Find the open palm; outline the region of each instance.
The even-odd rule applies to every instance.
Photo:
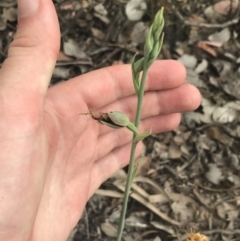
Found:
[[[89,116],[80,114],[92,108],[103,111],[111,111],[116,110],[124,112],[133,120],[137,101],[131,79],[131,69],[129,65],[115,66],[92,72],[47,89],[59,49],[59,34],[57,18],[51,0],[41,0],[38,10],[33,14],[20,19],[16,36],[10,47],[8,57],[4,63],[0,72],[0,85],[1,89],[0,98],[0,140],[1,144],[0,163],[0,240],[19,241],[32,240],[36,241],[59,240],[65,240],[79,219],[87,201],[100,184],[128,162],[132,134],[127,129],[111,129],[101,125]],[[199,92],[192,85],[184,84],[185,72],[183,66],[174,61],[156,61],[151,68],[148,77],[140,130],[145,131],[152,127],[153,132],[167,131],[176,127],[180,120],[180,112],[192,110],[198,106],[200,101]],[[139,154],[142,147],[139,143],[137,153]],[[19,6],[26,1],[18,0]]]

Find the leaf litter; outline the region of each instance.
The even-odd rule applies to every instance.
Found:
[[[166,37],[160,59],[177,59],[187,67],[187,81],[198,87],[203,97],[201,105],[196,111],[183,114],[181,125],[174,131],[151,136],[144,141],[145,149],[140,158],[135,161],[140,164],[132,189],[124,237],[124,241],[162,241],[201,241],[238,240],[240,233],[239,211],[240,201],[240,168],[239,164],[240,152],[240,120],[239,116],[240,104],[240,62],[239,49],[240,45],[239,0],[206,1],[161,0],[157,1],[92,0],[76,1],[59,0],[54,2],[58,13],[62,33],[60,54],[52,80],[52,85],[90,71],[115,64],[130,63],[133,56],[137,51],[141,57],[143,46],[143,38],[156,12],[161,6],[165,6],[165,17],[167,24],[165,28]],[[67,241],[91,240],[96,241],[104,240],[109,241],[115,240],[117,224],[121,209],[124,183],[126,179],[126,169],[122,169],[100,187],[89,201],[78,224]],[[16,27],[16,0],[3,0],[0,4],[0,58],[1,64],[6,57],[8,45],[12,41]],[[205,234],[207,239],[199,236]],[[197,232],[189,233],[193,229]]]

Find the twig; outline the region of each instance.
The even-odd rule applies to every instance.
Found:
[[[56,63],[56,67],[64,66],[73,65],[91,65],[91,66],[93,65],[92,61],[84,60],[77,60],[75,61],[59,61]],[[2,67],[2,63],[0,63],[0,68]]]
[[[85,217],[84,218],[86,226],[87,236],[87,240],[90,240],[89,225],[87,208],[84,209]]]
[[[57,67],[61,66],[76,65],[91,65],[91,66],[93,65],[92,61],[84,60],[77,60],[75,61],[58,61],[56,64]]]
[[[3,7],[8,8],[13,7],[17,5],[17,2],[15,1],[11,3],[4,2],[0,2],[0,7]]]
[[[208,204],[206,204],[200,195],[197,191],[198,190],[194,189],[193,192],[196,197],[198,200],[207,210],[211,211],[215,210]]]
[[[240,185],[239,184],[230,188],[225,188],[217,189],[211,188],[204,186],[198,181],[196,179],[195,184],[197,185],[201,188],[207,191],[214,192],[218,192],[216,193],[221,192],[230,192],[236,189],[240,188]]]
[[[158,231],[156,230],[149,230],[142,233],[142,234],[137,237],[135,241],[140,241],[146,236],[152,234],[158,233]]]

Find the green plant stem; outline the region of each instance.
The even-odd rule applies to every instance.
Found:
[[[132,180],[132,175],[134,170],[134,166],[135,154],[137,143],[133,141],[137,134],[133,134],[132,144],[130,157],[130,161],[129,166],[127,179],[124,196],[122,212],[121,213],[120,219],[118,227],[118,232],[117,241],[121,241],[124,227],[126,214],[128,201],[131,188]],[[140,123],[142,108],[144,92],[144,90],[147,74],[147,63],[145,63],[143,69],[143,73],[141,81],[140,88],[138,95],[137,94],[138,99],[136,116],[135,121],[135,125],[138,129]]]
[[[137,144],[132,141],[132,145],[130,157],[130,161],[129,166],[127,179],[124,196],[123,205],[120,217],[119,225],[118,226],[118,230],[117,241],[121,241],[122,237],[122,235],[125,223],[125,219],[127,208],[128,201],[131,187],[132,181],[131,174],[133,173],[134,167],[134,162],[135,152]],[[134,135],[135,137],[135,134]]]

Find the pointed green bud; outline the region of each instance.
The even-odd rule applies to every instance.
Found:
[[[155,17],[152,25],[149,30],[146,40],[144,48],[144,56],[146,61],[145,63],[147,68],[149,68],[152,63],[156,60],[160,52],[163,40],[163,33],[162,33],[164,25],[163,10],[163,8],[161,8],[161,10],[157,13]],[[159,40],[160,37],[160,42]]]
[[[118,111],[111,111],[113,112],[106,113],[102,113],[97,117],[92,117],[97,120],[102,124],[112,128],[123,128],[125,127],[137,135],[138,135],[138,130],[136,126],[131,122],[126,114]]]
[[[153,33],[154,37],[153,37],[156,41],[156,39],[160,39],[159,38],[164,26],[164,19],[163,14],[164,8],[161,8],[160,12],[159,10],[155,17],[153,23]]]
[[[144,57],[148,59],[151,52],[153,48],[154,42],[152,30],[152,25],[149,30],[145,41],[144,50]]]
[[[127,115],[121,112],[115,111],[111,111],[113,112],[105,113],[104,114],[105,118],[103,119],[104,118],[99,119],[99,122],[103,124],[112,128],[122,128],[127,126],[128,125],[130,121]]]
[[[148,67],[156,60],[161,50],[164,37],[164,33],[162,33],[160,41],[156,42],[156,43],[152,52],[151,51],[150,60],[148,62]]]

